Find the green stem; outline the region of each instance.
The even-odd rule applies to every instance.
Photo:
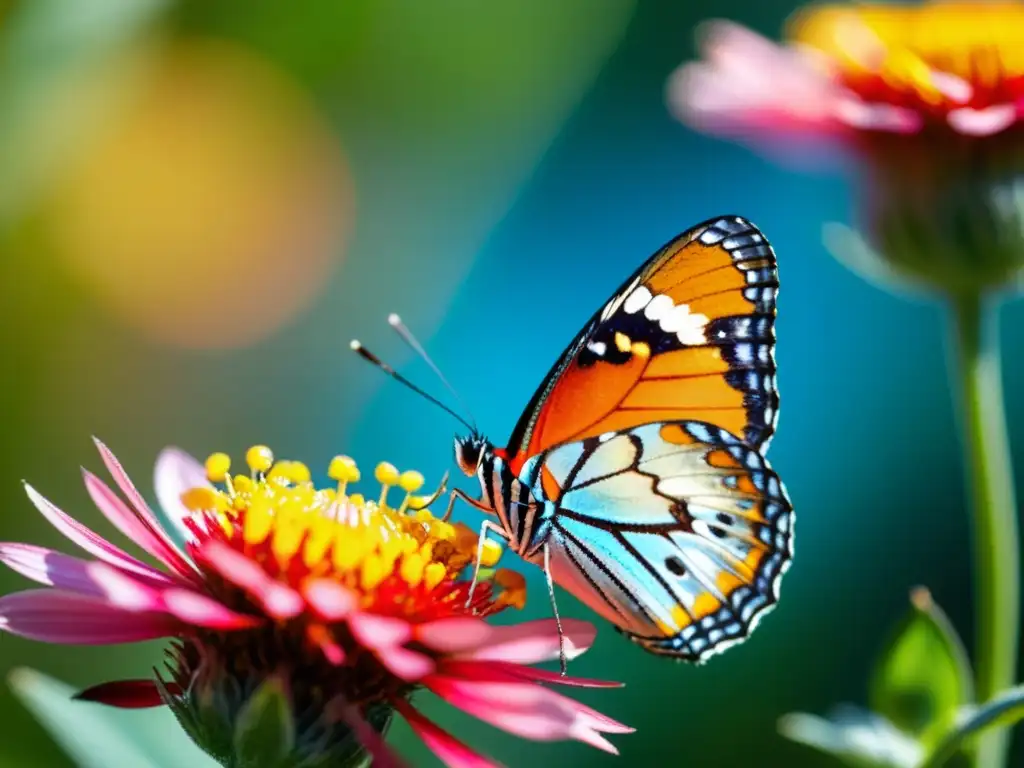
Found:
[[[1018,528],[1013,479],[1003,402],[996,312],[977,295],[956,296],[953,303],[956,352],[954,369],[961,379],[962,412],[965,434],[964,445],[971,489],[976,603],[976,690],[978,701],[984,703],[1015,684],[1019,629],[1019,593]],[[976,753],[976,768],[1003,768],[1006,764],[1010,730],[999,729],[985,734],[979,741]]]

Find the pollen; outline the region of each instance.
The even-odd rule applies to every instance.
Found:
[[[341,454],[332,459],[325,474],[337,484],[332,487],[318,488],[308,467],[302,462],[276,459],[268,446],[256,445],[244,454],[252,475],[230,475],[231,460],[225,453],[213,453],[206,461],[207,476],[215,486],[196,487],[184,493],[181,500],[192,515],[189,526],[201,534],[197,539],[219,538],[261,565],[266,572],[296,587],[306,578],[331,578],[361,596],[364,607],[385,600],[391,610],[455,599],[448,591],[433,594],[445,584],[452,584],[480,552],[481,567],[492,568],[504,553],[498,543],[486,540],[481,548],[476,532],[462,524],[452,524],[435,517],[430,509],[417,506],[438,496],[416,496],[426,483],[422,474],[413,470],[402,471],[386,461],[377,465],[373,474],[380,487],[379,493],[357,494],[348,489],[362,477],[355,460]],[[522,606],[525,586],[506,575],[494,585],[503,589],[500,606]],[[388,503],[389,490],[405,494],[396,507]]]

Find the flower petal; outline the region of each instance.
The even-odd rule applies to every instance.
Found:
[[[555,659],[559,656],[559,639],[557,622],[553,619],[545,619],[514,625],[493,627],[491,636],[486,644],[472,652],[458,655],[465,659],[504,661],[525,664],[530,664]],[[596,629],[590,622],[563,618],[562,625],[567,659],[575,658],[590,648],[596,636]]]
[[[200,556],[226,579],[243,590],[261,605],[268,615],[276,619],[288,619],[299,615],[305,609],[305,601],[299,593],[289,586],[270,577],[258,563],[220,541],[213,540],[205,543],[200,551]]]
[[[42,515],[63,535],[82,549],[100,560],[121,569],[145,576],[150,579],[173,583],[168,576],[139,561],[71,517],[50,502],[25,482],[25,491],[29,498]]]
[[[491,661],[445,661],[444,671],[453,675],[473,679],[489,679],[497,672],[506,678],[510,675],[518,679],[534,682],[586,688],[621,688],[625,684],[621,682],[582,678],[565,675],[552,671],[533,668],[514,663]]]
[[[347,617],[355,608],[358,602],[356,596],[346,588],[332,580],[316,578],[306,581],[302,588],[305,599],[309,604],[320,616],[329,621],[339,621]]]
[[[72,591],[101,597],[103,593],[88,572],[89,562],[42,547],[20,543],[0,543],[0,561],[16,572],[39,583]]]
[[[211,598],[189,590],[178,588],[172,588],[164,592],[162,596],[167,611],[178,618],[195,626],[227,631],[250,629],[263,623],[260,618],[243,614],[233,611]]]
[[[1005,103],[988,106],[982,109],[976,109],[965,107],[950,111],[947,116],[948,123],[957,133],[968,136],[983,137],[994,135],[1001,132],[1017,122],[1019,116],[1017,104]]]
[[[403,619],[366,613],[357,613],[349,616],[349,626],[357,641],[368,648],[377,649],[393,648],[402,645],[412,637],[412,630],[410,624]]]
[[[524,682],[478,682],[433,674],[422,682],[446,701],[481,720],[516,735],[538,741],[573,739],[588,743],[606,751],[617,753],[615,747],[600,735],[600,731],[613,732],[628,728],[608,718],[595,718],[589,708],[544,687]]]
[[[191,530],[183,522],[191,516],[191,512],[183,503],[181,497],[184,492],[196,487],[212,487],[207,478],[204,466],[189,454],[175,447],[167,447],[158,455],[154,471],[154,490],[161,509],[189,542],[195,538]]]
[[[156,551],[151,552],[169,567],[185,576],[194,576],[195,570],[179,551],[174,543],[161,526],[158,520],[111,451],[100,440],[93,438],[103,461],[118,487],[132,505],[139,521],[144,525],[153,538]]]
[[[125,709],[138,709],[162,706],[164,702],[157,684],[151,679],[142,679],[138,680],[125,680],[108,682],[94,686],[80,692],[74,696],[75,700],[94,702]],[[173,683],[166,685],[174,693],[180,694],[180,687]]]
[[[85,645],[100,645],[143,641],[175,635],[181,628],[181,623],[168,615],[128,612],[111,605],[103,599],[54,589],[38,589],[24,591],[0,597],[0,629],[27,638],[44,642]]]
[[[494,768],[498,765],[488,760],[474,751],[450,734],[426,718],[404,700],[396,700],[395,705],[415,733],[438,758],[449,768]]]
[[[407,682],[412,682],[420,680],[435,671],[436,664],[430,657],[415,651],[400,647],[390,647],[376,650],[375,654],[384,666],[398,677]]]
[[[159,588],[148,585],[102,563],[91,563],[88,567],[89,573],[102,590],[106,600],[111,604],[127,611],[142,612],[167,613],[190,625],[221,630],[234,630],[251,628],[261,623],[259,618],[234,612],[208,596],[180,587]]]
[[[832,105],[839,90],[827,74],[812,66],[812,59],[802,52],[779,45],[738,24],[726,21],[714,21],[703,26],[701,46],[705,61],[686,64],[679,68],[668,83],[669,105],[681,120],[706,130],[728,132],[746,136],[753,130],[780,132],[796,130],[827,131],[836,126],[832,116]]]
[[[479,618],[467,616],[455,616],[424,623],[417,626],[414,633],[416,640],[433,649],[445,653],[453,653],[478,648],[486,643],[493,637],[494,629]]]
[[[123,534],[137,545],[161,562],[181,575],[185,575],[189,572],[179,568],[178,562],[181,558],[147,523],[94,474],[83,468],[82,471],[84,483],[92,501],[104,516]]]

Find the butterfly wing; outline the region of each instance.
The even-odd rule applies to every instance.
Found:
[[[775,255],[762,233],[745,219],[729,215],[705,222],[671,241],[644,264],[585,326],[549,372],[515,427],[505,452],[517,473],[529,458],[555,445],[657,421],[695,420],[723,428],[763,452],[774,429],[779,402],[774,383],[774,332],[775,298],[778,285]]]
[[[762,615],[776,603],[780,579],[792,557],[792,509],[781,482],[760,453],[725,430],[705,422],[682,421],[654,423],[558,446],[527,460],[520,477],[537,498],[547,499],[554,507],[535,535],[537,548],[543,541],[549,548],[552,579],[636,641],[652,652],[698,662],[747,636]]]

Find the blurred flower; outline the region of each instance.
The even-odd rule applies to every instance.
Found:
[[[269,449],[257,445],[246,454],[250,473],[232,476],[228,456],[214,453],[204,466],[174,448],[161,453],[155,472],[156,493],[171,526],[166,530],[108,449],[97,442],[103,461],[127,502],[89,471],[84,472],[86,488],[100,511],[122,532],[166,567],[157,571],[102,538],[27,487],[29,498],[58,530],[97,559],[87,561],[28,544],[0,544],[0,562],[48,587],[0,597],[0,629],[41,641],[74,644],[110,644],[171,637],[166,676],[101,684],[82,693],[81,698],[129,708],[168,705],[194,740],[220,762],[232,765],[278,711],[280,755],[287,765],[341,765],[369,750],[380,765],[395,765],[380,737],[396,709],[442,760],[453,767],[490,764],[426,718],[408,700],[421,686],[478,718],[514,734],[536,740],[576,739],[615,753],[603,734],[632,730],[537,683],[600,686],[613,684],[563,677],[527,665],[558,657],[559,638],[551,619],[495,628],[482,619],[525,599],[522,576],[499,569],[480,582],[468,603],[470,583],[459,575],[474,559],[478,542],[473,532],[436,518],[423,506],[433,500],[414,495],[424,483],[421,475],[381,463],[375,472],[382,489],[375,502],[347,490],[360,474],[352,459],[335,457],[328,471],[337,488],[316,489],[305,464],[274,460]],[[585,652],[595,636],[591,624],[564,620],[565,637],[571,656]],[[483,548],[482,566],[495,566],[502,550],[492,543]],[[398,508],[388,505],[389,490],[397,485],[406,493]],[[181,534],[185,546],[178,546],[168,530]]]
[[[326,287],[332,266],[336,264],[351,229],[353,197],[351,176],[336,137],[307,95],[277,69],[245,49],[222,42],[192,40],[167,42],[124,55],[95,77],[91,90],[79,98],[79,112],[62,119],[87,120],[79,113],[98,112],[92,119],[98,124],[65,163],[54,182],[49,215],[57,251],[73,275],[113,315],[152,338],[187,348],[229,348],[256,343],[296,316]]]
[[[1016,277],[1024,260],[1024,187],[1020,182],[1024,161],[1021,121],[1024,111],[1024,5],[1011,2],[934,2],[917,5],[819,6],[798,13],[790,25],[791,44],[780,46],[728,21],[709,24],[701,44],[704,61],[683,65],[670,80],[669,100],[679,118],[697,128],[784,152],[791,159],[820,162],[822,149],[840,148],[852,153],[865,182],[861,187],[861,213],[871,243],[899,273],[952,292],[971,292],[999,286]]]

